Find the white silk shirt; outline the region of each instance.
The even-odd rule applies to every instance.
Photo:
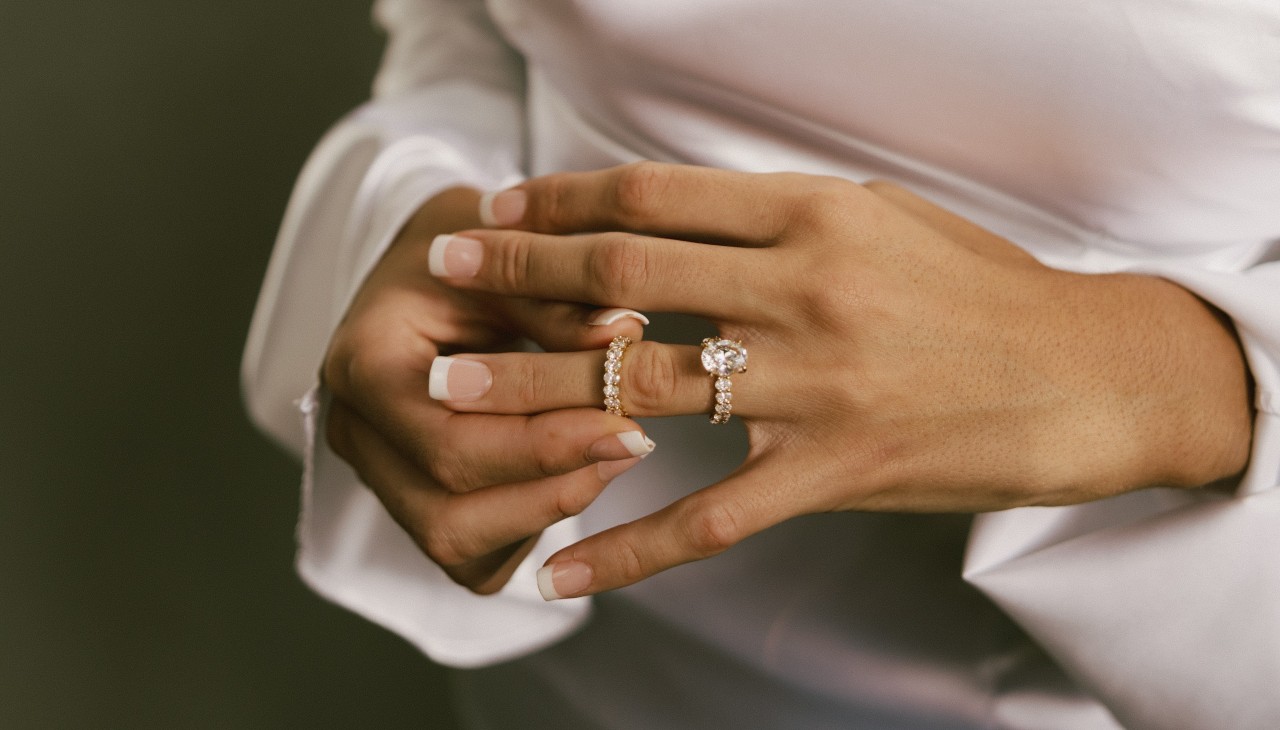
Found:
[[[304,168],[287,211],[252,326],[242,375],[256,422],[306,458],[298,569],[318,592],[390,628],[436,659],[459,668],[465,716],[480,727],[1087,728],[1280,728],[1280,231],[1280,5],[1273,0],[1071,0],[1051,4],[1000,0],[489,0],[382,0],[375,13],[391,37],[372,101],[335,125]],[[659,448],[581,516],[551,528],[505,590],[484,599],[455,586],[422,555],[315,433],[325,398],[312,388],[325,345],[353,290],[408,215],[435,191],[461,183],[492,190],[546,171],[596,168],[646,158],[754,171],[790,170],[865,179],[890,178],[1020,244],[1050,266],[1085,272],[1136,271],[1170,278],[1226,312],[1239,332],[1257,390],[1251,466],[1233,493],[1144,491],[1081,506],[1019,509],[976,517],[838,514],[794,519],[710,560],[680,567],[599,600],[542,602],[532,574],[549,554],[583,535],[647,513],[727,473],[744,453],[741,430],[708,428],[703,417],[646,421]],[[704,333],[684,319],[658,318],[648,338],[693,343]]]

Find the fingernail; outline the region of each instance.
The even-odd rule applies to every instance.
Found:
[[[543,567],[537,571],[537,584],[542,597],[547,601],[555,600],[583,592],[589,587],[594,573],[590,566],[578,561],[566,561]]]
[[[597,311],[588,321],[589,325],[602,326],[612,324],[623,318],[629,317],[638,320],[643,324],[647,325],[651,323],[646,316],[639,312],[634,310],[623,308],[611,308]]]
[[[645,456],[654,449],[655,443],[640,431],[626,431],[601,438],[589,446],[587,454],[589,458],[597,461],[614,460]]]
[[[597,470],[600,480],[607,483],[639,463],[643,457],[632,457],[621,460],[601,461],[597,464]]]
[[[499,227],[515,225],[522,220],[527,206],[527,194],[522,190],[512,190],[488,192],[481,197],[479,207],[479,216],[485,227]]]
[[[429,272],[438,277],[453,277],[462,278],[473,277],[479,272],[483,253],[482,243],[474,239],[446,234],[437,236],[433,241],[428,252]]]
[[[429,394],[433,399],[445,401],[474,401],[487,393],[492,384],[492,374],[489,368],[481,362],[444,356],[437,356],[432,363],[429,375]]]

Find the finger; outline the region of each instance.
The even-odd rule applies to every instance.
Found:
[[[554,554],[538,572],[538,586],[546,600],[592,594],[629,585],[680,564],[711,557],[762,530],[805,511],[800,490],[794,488],[785,469],[765,462],[744,468],[722,482],[689,495],[658,512],[591,536]]]
[[[360,419],[370,424],[407,459],[442,488],[455,493],[463,493],[494,485],[531,480],[566,474],[596,463],[624,460],[648,454],[656,446],[633,421],[595,409],[562,410],[530,416],[512,416],[452,413],[431,402],[432,421],[420,433],[398,422],[389,429],[361,415]],[[335,399],[330,406],[331,418],[344,416],[352,409]]]
[[[619,470],[606,479],[594,468],[584,469],[574,473],[537,481],[503,485],[462,495],[451,495],[434,518],[433,527],[426,543],[430,550],[429,556],[456,580],[482,592],[495,581],[486,580],[487,574],[498,572],[503,577],[493,588],[501,587],[532,545],[524,542],[561,520],[578,515],[598,497],[612,477],[639,462],[635,459],[619,464]]]
[[[642,313],[629,309],[617,307],[600,308],[574,303],[510,297],[495,297],[494,307],[505,319],[514,333],[531,340],[547,351],[558,352],[604,349],[615,336],[626,336],[639,341],[643,336],[643,328],[650,320]]]
[[[429,271],[460,288],[524,297],[625,307],[645,311],[676,311],[725,321],[756,318],[770,310],[779,259],[769,250],[744,250],[628,234],[612,233],[564,237],[513,231],[470,231],[463,234],[437,237],[431,245]]]
[[[771,395],[763,393],[747,372],[732,375],[730,390],[719,390],[701,363],[701,348],[641,341],[630,344],[623,351],[616,370],[618,390],[605,393],[605,352],[469,354],[435,360],[432,367],[430,395],[457,412],[504,414],[533,414],[580,407],[602,408],[605,397],[618,397],[623,411],[633,418],[710,413],[717,402],[730,403],[733,413],[747,417],[754,416]],[[470,383],[483,383],[488,387],[463,390]]]
[[[424,552],[458,581],[477,590],[501,587],[528,548],[524,541],[562,519],[579,513],[589,505],[612,477],[640,459],[634,459],[605,471],[589,468],[561,476],[518,484],[510,484],[460,495],[443,490],[405,458],[368,423],[350,409],[331,414],[329,437],[337,453],[352,464],[362,481],[371,488],[394,518]]]
[[[570,233],[622,230],[711,243],[726,242],[741,246],[768,246],[785,230],[789,210],[799,193],[797,184],[801,176],[790,174],[754,174],[702,167],[645,161],[596,171],[553,174],[528,181],[493,198],[490,220],[502,225],[547,233]]]
[[[434,450],[428,471],[450,491],[461,493],[495,485],[551,477],[569,473],[594,464],[645,456],[655,448],[655,443],[645,435],[633,421],[595,409],[578,408],[524,416],[454,413]]]
[[[981,255],[1011,262],[1036,263],[1036,259],[1024,250],[1011,242],[946,209],[941,207],[901,186],[891,182],[876,180],[864,184],[867,189],[904,212],[948,238]]]

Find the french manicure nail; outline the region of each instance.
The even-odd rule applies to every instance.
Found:
[[[537,572],[537,585],[543,598],[548,601],[555,600],[583,592],[589,587],[594,573],[590,566],[578,561],[565,561],[542,567]]]
[[[625,308],[611,308],[598,311],[588,320],[588,324],[598,326],[610,325],[621,319],[627,317],[635,319],[646,325],[650,324],[649,319],[643,314],[637,311]]]
[[[438,277],[447,277],[466,278],[475,276],[480,270],[483,252],[483,246],[480,241],[464,237],[444,234],[436,237],[429,248],[428,257],[428,265],[430,273]]]
[[[492,374],[489,368],[481,362],[444,356],[437,356],[432,363],[429,374],[428,388],[430,397],[437,400],[466,402],[477,400],[488,392],[492,384]]]
[[[600,438],[588,447],[587,456],[595,461],[614,460],[645,456],[654,449],[655,443],[641,432],[632,430],[621,432]]]
[[[485,193],[480,199],[479,210],[479,215],[484,227],[502,227],[515,225],[522,220],[527,206],[527,194],[522,190],[505,190]]]

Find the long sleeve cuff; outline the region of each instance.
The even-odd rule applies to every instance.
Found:
[[[1071,507],[1027,508],[980,516],[974,524],[964,574],[1034,636],[1077,681],[1104,701],[1126,728],[1268,727],[1280,713],[1280,580],[1280,488],[1280,317],[1280,264],[1264,263],[1245,273],[1214,271],[1202,267],[1146,266],[1130,270],[1170,278],[1230,315],[1239,334],[1256,386],[1256,416],[1250,465],[1232,497],[1209,491],[1149,490]]]

